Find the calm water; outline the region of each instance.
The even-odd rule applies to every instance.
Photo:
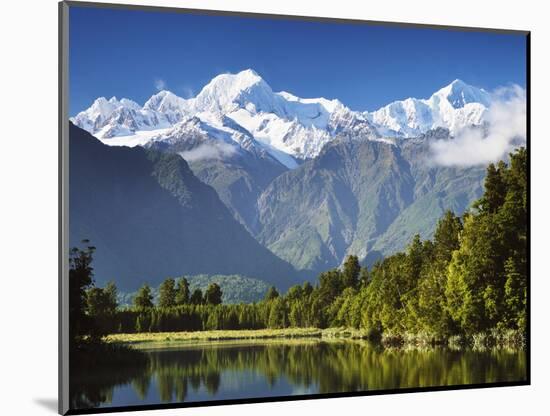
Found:
[[[524,380],[526,372],[525,353],[502,350],[481,352],[471,351],[455,351],[440,348],[424,350],[385,350],[365,342],[353,341],[329,341],[309,340],[291,341],[281,342],[222,342],[199,345],[185,345],[145,350],[149,358],[149,364],[141,370],[128,373],[115,368],[87,375],[78,381],[73,391],[82,398],[87,407],[104,407],[278,396],[437,386]]]

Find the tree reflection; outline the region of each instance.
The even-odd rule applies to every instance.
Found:
[[[101,377],[96,374],[96,380],[79,386],[86,390],[87,401],[80,403],[87,407],[110,402],[114,386],[129,382],[141,401],[150,393],[156,394],[157,402],[196,400],[196,393],[200,391],[212,399],[219,399],[220,388],[226,399],[230,399],[224,391],[223,373],[229,371],[240,376],[251,371],[262,376],[268,393],[277,393],[277,381],[283,378],[293,387],[320,393],[327,393],[437,386],[523,380],[526,376],[525,352],[500,350],[492,351],[456,351],[440,348],[423,350],[383,349],[362,341],[329,341],[296,341],[240,344],[216,343],[200,346],[148,351],[149,362],[145,369],[136,374],[125,373],[113,368]],[[152,385],[156,386],[156,391],[149,391]]]

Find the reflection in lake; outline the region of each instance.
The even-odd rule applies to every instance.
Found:
[[[88,401],[89,406],[122,406],[197,401],[219,400],[292,395],[454,385],[524,380],[526,376],[526,353],[503,350],[483,351],[456,351],[440,348],[423,350],[383,349],[361,341],[287,341],[266,342],[224,342],[174,346],[145,350],[150,362],[139,372],[118,369],[114,367],[82,376],[74,381],[73,396],[95,398]]]

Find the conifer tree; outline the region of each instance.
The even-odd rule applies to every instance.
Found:
[[[111,315],[115,313],[118,306],[118,291],[116,285],[112,280],[105,286],[104,291],[106,298],[106,312]]]
[[[305,281],[302,286],[303,291],[302,292],[304,296],[309,296],[313,292],[313,288],[310,282],[309,281]]]
[[[279,297],[279,293],[275,287],[273,286],[271,286],[268,290],[264,298],[264,300],[269,301]]]
[[[189,303],[190,293],[189,284],[186,278],[184,277],[183,277],[178,280],[176,288],[176,294],[175,301],[176,305],[182,305],[187,304]]]
[[[134,298],[134,306],[139,309],[153,308],[153,298],[152,291],[149,285],[145,284],[138,290],[137,294]]]
[[[346,259],[343,266],[342,277],[342,283],[344,288],[351,287],[355,288],[358,285],[361,268],[358,257],[355,255],[349,255]]]
[[[94,329],[93,320],[86,314],[87,300],[87,290],[93,286],[93,270],[92,263],[95,247],[89,245],[89,240],[83,240],[82,242],[86,247],[82,249],[76,247],[71,250],[69,262],[70,263],[69,278],[69,335],[71,347],[73,347],[80,343],[85,336],[91,334]]]
[[[217,283],[211,283],[208,287],[205,293],[204,298],[206,304],[213,305],[218,305],[222,303],[222,291],[220,287]]]
[[[203,294],[200,288],[196,288],[193,292],[190,298],[190,303],[195,305],[199,305],[203,303]]]
[[[175,280],[172,278],[168,278],[163,281],[159,288],[159,297],[158,306],[161,308],[165,308],[172,307],[176,305],[176,295]]]

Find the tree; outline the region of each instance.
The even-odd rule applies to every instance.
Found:
[[[526,278],[520,271],[519,261],[511,257],[505,263],[506,282],[505,283],[505,295],[507,310],[507,323],[513,327],[524,330],[526,326]]]
[[[145,283],[138,291],[137,295],[134,298],[133,302],[135,307],[139,309],[153,308],[153,297],[151,288]]]
[[[93,331],[93,322],[86,313],[87,301],[87,291],[93,284],[93,268],[91,265],[95,248],[89,244],[89,240],[83,240],[82,243],[87,246],[83,249],[76,247],[71,249],[69,261],[70,268],[69,271],[69,335],[71,346],[73,347],[80,343],[85,335],[90,335]]]
[[[311,300],[307,306],[306,314],[307,326],[317,327],[320,328],[324,328],[327,326],[327,322],[325,310],[327,306],[318,296],[313,295]]]
[[[158,306],[161,308],[165,308],[172,307],[176,305],[176,295],[175,280],[172,278],[166,278],[162,283],[159,288],[159,297]]]
[[[276,297],[278,298],[274,298],[270,305],[270,310],[268,322],[268,328],[286,328],[288,320],[287,319],[287,314],[285,304],[282,298]]]
[[[435,338],[440,339],[450,334],[453,329],[452,323],[446,307],[445,289],[447,284],[447,268],[441,269],[438,262],[432,262],[419,282],[418,287],[418,301],[416,319],[417,331],[425,332]]]
[[[493,287],[488,286],[494,279],[496,268],[494,245],[491,243],[494,235],[498,234],[495,223],[491,218],[470,215],[465,218],[460,248],[453,253],[452,259],[449,265],[447,282],[445,292],[447,303],[447,308],[452,318],[462,330],[469,334],[485,330],[491,327],[494,323],[489,320],[486,311],[486,304],[495,307],[495,292]]]
[[[343,326],[350,327],[352,326],[350,313],[354,298],[357,293],[355,288],[351,287],[346,287],[342,293],[331,305],[328,309],[328,317],[330,326]]]
[[[503,172],[506,168],[505,162],[500,162],[497,167],[492,163],[488,166],[484,186],[484,194],[481,199],[477,202],[476,206],[484,213],[495,213],[502,204],[503,204],[506,192],[506,185],[503,176]]]
[[[313,288],[310,282],[309,281],[305,281],[302,286],[302,292],[304,296],[310,296],[313,291]]]
[[[186,278],[184,277],[183,277],[178,280],[176,288],[176,294],[175,301],[176,305],[182,305],[187,304],[189,303],[190,293],[189,284]]]
[[[289,318],[289,322],[292,327],[304,327],[305,325],[304,319],[305,311],[304,302],[293,302],[290,307]]]
[[[459,236],[462,230],[462,223],[459,217],[455,215],[452,211],[448,210],[438,222],[434,235],[434,246],[436,261],[440,263],[440,267],[445,268],[451,258],[454,251],[458,249],[460,245]]]
[[[343,266],[342,277],[342,283],[344,288],[351,287],[355,288],[358,285],[361,268],[358,257],[355,255],[349,255],[346,259]]]
[[[416,234],[407,249],[407,254],[405,268],[405,272],[409,281],[413,284],[417,282],[420,276],[424,258],[424,247],[421,241],[419,234]]]
[[[367,296],[368,294],[367,290],[367,286],[363,286],[354,298],[353,297],[352,303],[349,309],[349,316],[347,317],[348,325],[354,328],[358,329],[361,327],[361,323],[363,311],[365,311],[367,306]]]
[[[359,275],[359,282],[360,286],[365,287],[368,285],[369,281],[369,272],[367,267],[365,266],[366,267],[362,267],[360,272]]]
[[[321,273],[319,276],[319,281],[320,285],[319,290],[319,294],[321,298],[323,303],[327,306],[342,292],[343,288],[342,279],[342,275],[338,269],[334,269]]]
[[[204,298],[206,304],[214,305],[218,305],[222,303],[222,291],[220,287],[217,283],[211,283],[208,287],[205,293]]]
[[[285,296],[289,301],[297,301],[301,299],[303,295],[303,291],[302,286],[298,285],[293,285],[295,286],[290,287],[287,292]]]
[[[96,287],[92,287],[86,291],[87,305],[86,309],[89,316],[95,317],[108,315],[113,310],[110,308],[108,296],[103,288]]]
[[[370,332],[379,332],[384,331],[396,333],[403,333],[406,329],[406,301],[413,281],[410,277],[409,273],[406,269],[410,260],[406,254],[402,253],[398,253],[386,258],[372,268],[371,272],[372,278],[367,288],[367,295],[366,303],[367,307],[363,314],[362,321],[362,326]]]
[[[270,301],[279,297],[279,293],[275,287],[273,286],[271,286],[268,290],[264,298],[265,301]]]
[[[190,303],[195,305],[199,305],[203,303],[203,294],[200,288],[196,288],[193,292],[190,299]]]
[[[527,187],[528,189],[527,176],[528,172],[527,165],[528,164],[527,157],[527,153],[526,148],[522,147],[514,153],[510,155],[510,166],[506,176],[509,192],[512,191],[520,201],[523,209],[527,210]]]
[[[105,286],[104,291],[106,298],[106,310],[107,314],[111,314],[111,315],[115,313],[118,306],[118,291],[115,283],[112,281]]]
[[[438,222],[434,235],[433,244],[429,246],[429,240],[424,243],[424,256],[420,279],[414,301],[408,304],[412,309],[415,331],[422,331],[435,338],[440,339],[450,334],[455,329],[447,310],[447,304],[445,294],[447,283],[448,265],[452,257],[453,252],[460,248],[460,242],[459,237],[462,230],[462,221],[451,211],[447,211]]]

